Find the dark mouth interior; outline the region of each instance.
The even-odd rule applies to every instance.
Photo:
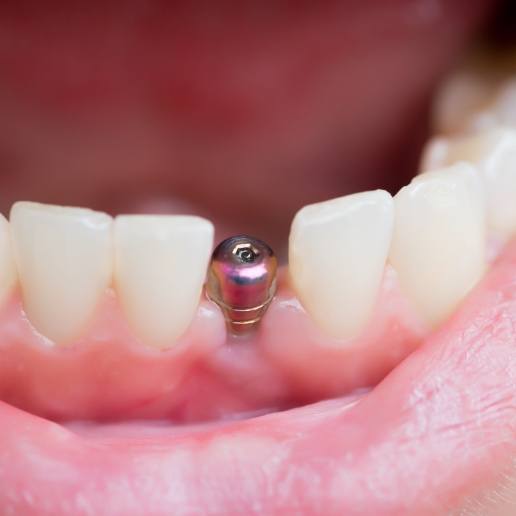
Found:
[[[213,7],[201,12],[178,5],[122,13],[92,4],[91,10],[39,11],[27,18],[15,9],[4,7],[4,49],[0,55],[5,67],[0,110],[4,113],[0,137],[3,182],[0,205],[5,212],[13,201],[24,199],[87,206],[117,214],[126,211],[196,213],[213,218],[221,238],[244,232],[264,238],[283,256],[291,217],[302,205],[341,195],[380,187],[394,192],[415,174],[421,145],[428,135],[431,94],[446,72],[455,65],[494,5],[484,0],[448,2],[440,13],[414,10],[413,2],[402,0],[390,6],[380,1],[255,8]]]

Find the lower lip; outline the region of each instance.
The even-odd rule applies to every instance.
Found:
[[[480,287],[451,321],[397,368],[371,392],[358,399],[335,400],[284,412],[210,426],[200,426],[187,432],[171,432],[159,425],[110,426],[103,430],[78,424],[67,428],[1,404],[0,455],[9,468],[0,468],[0,506],[19,514],[67,514],[81,512],[139,514],[201,513],[338,514],[360,511],[367,514],[402,514],[409,509],[418,514],[435,514],[459,506],[465,497],[495,487],[514,458],[516,437],[514,420],[516,361],[513,332],[516,325],[516,244],[507,250]]]

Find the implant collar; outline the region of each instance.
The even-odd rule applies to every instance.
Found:
[[[221,309],[225,317],[228,327],[232,333],[246,333],[257,326],[267,309],[276,291],[276,282],[277,260],[272,250],[265,242],[247,235],[237,235],[229,238],[221,242],[215,249],[212,255],[207,277],[206,291],[208,298],[217,304]]]

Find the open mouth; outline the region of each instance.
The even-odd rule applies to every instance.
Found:
[[[169,7],[146,4],[109,9],[98,4],[81,11],[41,9],[30,16],[4,6],[0,24],[0,112],[1,205],[10,218],[0,220],[0,513],[9,514],[511,514],[515,511],[516,245],[516,94],[507,63],[500,73],[459,72],[434,94],[496,5],[487,1],[399,1],[296,6]],[[253,331],[236,336],[219,306],[207,297],[204,284],[214,242],[236,233],[254,234],[272,245],[280,262],[275,296]],[[434,115],[436,138],[429,138],[429,115]]]

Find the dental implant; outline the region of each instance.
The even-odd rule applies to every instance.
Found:
[[[237,235],[229,238],[221,242],[215,249],[212,255],[207,278],[206,291],[207,297],[221,308],[227,323],[228,328],[232,333],[237,335],[246,334],[255,329],[266,311],[276,292],[276,282],[277,260],[271,248],[264,241],[245,235]]]

